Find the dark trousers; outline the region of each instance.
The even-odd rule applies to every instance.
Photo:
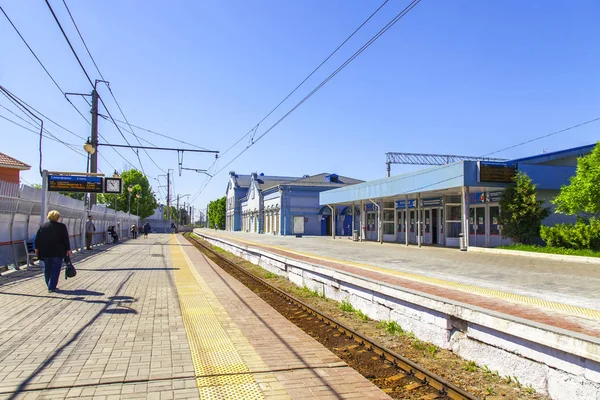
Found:
[[[44,269],[45,281],[49,290],[56,290],[57,286],[62,265],[63,258],[57,257],[47,257],[43,259],[44,261]]]
[[[92,233],[86,233],[86,247],[87,249],[91,249],[93,237],[94,234]]]
[[[132,231],[132,235],[133,239],[136,239],[137,237],[137,233],[136,231]]]

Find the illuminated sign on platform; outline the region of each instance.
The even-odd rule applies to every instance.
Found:
[[[499,164],[495,164],[480,162],[479,171],[479,181],[482,182],[510,183],[514,183],[514,178],[517,172],[517,168],[514,166]]]
[[[78,176],[48,175],[48,191],[63,192],[103,193],[103,177]]]

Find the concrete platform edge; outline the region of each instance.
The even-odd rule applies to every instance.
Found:
[[[499,249],[479,247],[470,246],[467,251],[482,253],[495,254],[508,255],[522,257],[527,257],[543,259],[566,262],[573,262],[587,264],[596,264],[600,265],[600,257],[594,257],[578,256],[554,254],[541,253],[522,251],[517,250]]]

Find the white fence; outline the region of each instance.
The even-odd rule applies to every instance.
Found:
[[[40,224],[41,196],[41,190],[29,186],[0,181],[0,266],[11,265],[16,266],[25,261],[26,257],[25,248],[23,242],[32,239]],[[61,195],[51,191],[48,195],[48,205],[47,210],[58,210],[62,218],[62,222],[66,224],[69,232],[72,250],[82,247],[82,234],[87,213],[84,215],[84,202]],[[128,236],[131,225],[138,223],[138,217],[122,212],[116,212],[112,209],[94,205],[89,213],[93,216],[96,232],[93,240],[94,244],[106,242],[106,229],[111,225],[116,225],[119,238]]]

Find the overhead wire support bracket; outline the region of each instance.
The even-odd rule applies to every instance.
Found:
[[[153,150],[168,151],[188,152],[203,153],[214,153],[218,154],[220,152],[213,150],[191,149],[161,147],[142,146],[128,145],[115,144],[103,143],[98,143],[98,146],[102,146],[122,148],[141,149]]]
[[[501,162],[507,161],[506,159],[486,157],[469,156],[465,156],[445,154],[408,153],[396,152],[388,152],[386,155],[386,165],[387,175],[389,178],[391,171],[391,164],[418,165],[423,165],[440,166],[462,161],[478,161]]]
[[[212,178],[212,175],[207,172],[207,170],[203,169],[199,169],[187,168],[183,167],[180,169],[185,170],[193,171],[197,173],[202,173],[207,175]]]

